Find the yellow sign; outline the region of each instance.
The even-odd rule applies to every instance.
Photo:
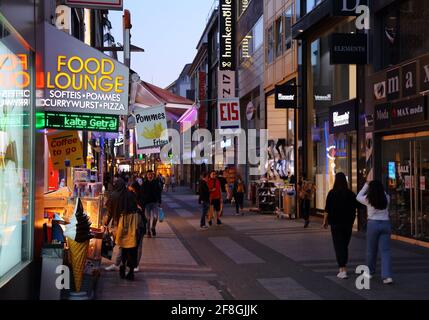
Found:
[[[82,144],[79,137],[77,132],[62,132],[64,133],[55,134],[48,136],[49,149],[53,165],[56,170],[64,169],[68,167],[75,167],[80,166],[84,164],[83,157],[83,153]]]

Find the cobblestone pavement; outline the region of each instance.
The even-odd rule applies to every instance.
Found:
[[[321,228],[320,220],[314,219],[309,229],[304,229],[301,221],[279,220],[274,216],[257,214],[248,212],[243,216],[233,216],[234,210],[230,205],[225,205],[223,226],[215,226],[206,231],[200,231],[199,220],[200,211],[196,196],[182,188],[175,193],[165,194],[163,206],[166,213],[166,220],[158,225],[158,237],[144,240],[143,256],[140,266],[141,272],[137,273],[135,282],[120,280],[117,272],[103,272],[98,288],[97,299],[130,300],[233,300],[304,300],[345,299],[349,300],[372,299],[394,300],[399,299],[429,299],[429,250],[398,242],[393,243],[393,264],[396,284],[389,286],[383,285],[379,276],[372,279],[370,290],[357,290],[355,283],[358,275],[351,274],[349,280],[340,280],[336,278],[337,269],[330,232]],[[360,265],[365,264],[365,235],[356,233],[352,240],[350,248],[350,273]]]

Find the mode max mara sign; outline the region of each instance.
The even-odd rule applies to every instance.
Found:
[[[219,7],[219,19],[220,41],[220,58],[219,67],[221,71],[229,70],[234,71],[236,67],[236,30],[235,26],[236,16],[236,2],[233,0],[220,0]]]
[[[78,40],[60,31],[46,23],[45,30],[44,90],[43,95],[38,95],[38,106],[45,111],[113,115],[127,115],[129,98],[129,69],[117,61],[90,47]]]

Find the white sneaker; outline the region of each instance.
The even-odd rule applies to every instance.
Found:
[[[137,268],[134,268],[134,272],[137,273],[139,272],[139,267],[135,267]]]
[[[105,268],[106,271],[119,271],[119,267],[114,264],[110,265],[110,266]]]
[[[337,276],[337,278],[342,279],[348,279],[348,277],[347,272],[342,271],[344,272],[339,272]]]
[[[199,228],[201,229],[199,230],[206,231],[209,229],[207,226],[203,226]]]
[[[384,279],[383,282],[384,284],[388,285],[393,284],[393,279],[391,278],[386,278],[388,279]]]

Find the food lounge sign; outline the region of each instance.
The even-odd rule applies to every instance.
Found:
[[[7,106],[11,107],[24,108],[29,107],[31,102],[31,93],[30,88],[31,76],[29,70],[29,56],[26,54],[21,54],[5,53],[0,55],[0,107]]]
[[[114,115],[128,115],[129,89],[129,69],[125,66],[74,38],[57,30],[52,26],[45,24],[46,41],[45,46],[46,53],[45,64],[45,88],[43,97],[38,100],[38,106],[46,111]]]

